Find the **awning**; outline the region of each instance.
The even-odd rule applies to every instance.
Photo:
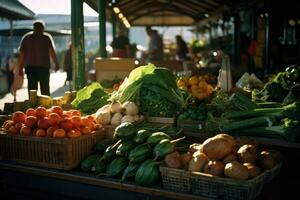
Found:
[[[222,12],[224,8],[227,8],[240,3],[247,2],[246,0],[119,0],[114,2],[116,3],[111,3],[111,1],[106,0],[107,13],[112,11],[113,7],[118,7],[121,12],[127,19],[132,26],[180,26],[194,25],[201,20],[206,19],[210,14],[214,14],[217,12]],[[96,11],[98,11],[98,7],[97,0],[83,0]],[[108,14],[108,21],[110,16]]]
[[[31,31],[34,31],[30,28],[14,28],[13,30],[9,29],[0,29],[0,36],[11,36],[11,30],[13,34],[12,36],[22,36],[27,33]],[[46,30],[44,31],[54,36],[62,36],[71,35],[71,31],[69,30]]]
[[[14,20],[19,20],[34,19],[35,13],[23,5],[23,4],[16,0],[0,0],[0,17],[9,19]]]

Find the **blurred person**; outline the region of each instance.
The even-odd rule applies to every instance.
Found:
[[[24,79],[24,74],[20,75],[19,71],[18,62],[18,53],[15,53],[13,57],[10,59],[9,60],[9,72],[10,70],[13,74],[13,80],[11,85],[10,90],[14,97],[14,101],[16,101],[17,91],[18,89],[22,88]]]
[[[177,60],[185,60],[189,57],[187,55],[188,53],[188,48],[186,43],[182,38],[180,35],[176,35],[176,43],[177,45],[176,50],[176,54]]]
[[[72,44],[70,41],[68,44],[68,47],[66,51],[65,50],[64,59],[64,71],[65,71],[67,75],[64,85],[66,85],[68,81],[68,85],[69,85],[71,89],[72,76],[73,70],[72,53]]]
[[[44,31],[45,30],[45,26],[44,22],[40,20],[36,20],[33,24],[33,31],[29,32],[23,36],[20,44],[19,51],[20,52],[19,59],[19,74],[23,76],[23,69],[25,66],[25,73],[27,74],[28,82],[28,90],[38,90],[38,82],[39,82],[42,95],[50,95],[50,85],[49,87],[50,79],[50,57],[51,57],[55,65],[54,69],[56,72],[59,68],[57,57],[55,52],[55,48],[52,36]]]
[[[146,27],[146,32],[149,37],[148,49],[143,55],[143,60],[146,60],[146,62],[156,61],[163,60],[163,44],[162,39],[159,35],[157,31],[153,29],[149,26]]]
[[[113,49],[113,57],[126,58],[130,57],[130,47],[129,38],[124,35],[124,31],[121,27],[121,29],[119,29],[118,36],[114,38],[111,44],[111,45]]]

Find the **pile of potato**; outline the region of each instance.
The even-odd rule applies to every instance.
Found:
[[[235,140],[232,136],[225,134],[220,134],[207,139],[201,144],[191,144],[188,153],[180,154],[176,151],[166,156],[164,161],[167,166],[173,168],[179,168],[194,172],[200,172],[220,177],[225,177],[242,180],[250,179],[258,175],[264,171],[272,168],[281,162],[282,158],[281,154],[274,150],[264,150],[260,151],[257,144],[253,143],[250,144],[248,140]]]

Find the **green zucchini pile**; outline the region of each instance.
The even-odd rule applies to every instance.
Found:
[[[116,127],[113,138],[109,139],[105,139],[101,141],[94,146],[94,150],[97,154],[92,154],[82,161],[81,165],[81,169],[86,172],[90,172],[96,175],[104,175],[108,177],[118,178],[122,181],[129,180],[134,180],[136,184],[143,186],[151,186],[155,185],[159,182],[160,178],[159,165],[166,155],[174,151],[176,147],[176,142],[181,139],[173,140],[169,134],[159,131],[153,132],[153,129],[140,129],[128,121]]]

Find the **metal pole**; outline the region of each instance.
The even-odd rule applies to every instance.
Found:
[[[235,13],[234,18],[234,22],[233,39],[233,62],[236,66],[237,65],[240,63],[240,20],[239,13]]]
[[[106,23],[105,6],[105,0],[99,0],[98,3],[99,22],[99,34],[100,52],[100,56],[104,58],[108,57],[107,56],[106,47]]]
[[[112,11],[112,37],[115,38],[117,33],[116,29],[117,27],[116,28],[117,24],[117,19],[114,13]]]
[[[267,13],[269,12],[265,13],[265,66],[267,70],[268,73],[270,69],[270,61],[269,59],[270,55],[269,46],[270,42],[269,27],[269,13]]]
[[[85,63],[84,42],[84,29],[83,22],[84,24],[83,13],[83,0],[71,0],[71,19],[72,41],[72,50],[73,72],[73,82],[74,87],[76,90],[80,89],[85,86]]]

